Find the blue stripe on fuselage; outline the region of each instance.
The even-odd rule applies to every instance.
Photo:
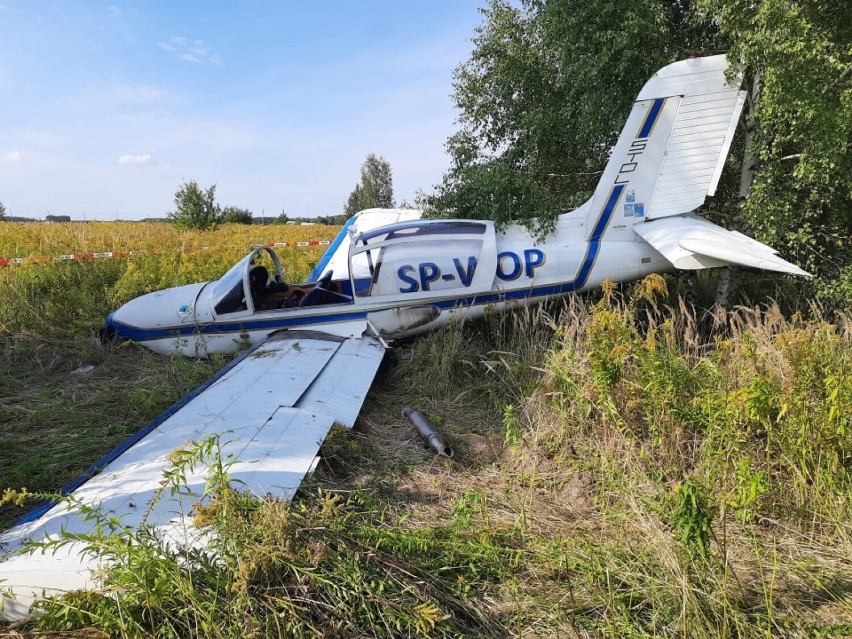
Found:
[[[264,319],[251,318],[243,321],[236,321],[215,323],[200,325],[188,325],[147,329],[126,324],[115,320],[112,313],[107,319],[108,323],[114,328],[119,336],[128,339],[139,342],[150,340],[172,338],[200,334],[213,334],[238,333],[260,330],[275,330],[315,324],[322,324],[362,319],[366,319],[366,311],[349,311],[340,313],[332,313],[320,315],[280,317]]]
[[[582,287],[586,282],[599,252],[601,239],[610,221],[616,205],[619,200],[624,189],[624,185],[616,185],[612,190],[603,211],[594,228],[591,236],[589,240],[589,245],[582,265],[574,282],[579,284],[575,288]]]

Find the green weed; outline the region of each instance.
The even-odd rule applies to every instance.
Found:
[[[483,538],[466,534],[455,524],[409,530],[399,525],[397,513],[363,493],[340,494],[321,490],[291,505],[254,498],[240,491],[229,476],[229,460],[223,458],[216,437],[174,451],[158,495],[177,494],[189,498],[185,477],[195,466],[204,465],[210,474],[202,495],[193,496],[194,525],[210,533],[207,548],[175,546],[154,527],[127,528],[115,517],[66,497],[94,526],[89,534],[67,534],[62,538],[32,544],[47,551],[75,542],[108,561],[101,589],[82,591],[38,602],[44,613],[35,623],[40,629],[67,630],[94,625],[108,634],[127,637],[344,636],[459,636],[466,628],[495,637],[500,626],[468,601],[495,580],[505,579],[518,559],[496,534]]]

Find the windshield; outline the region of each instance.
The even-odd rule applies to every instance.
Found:
[[[212,296],[214,311],[217,315],[247,310],[246,299],[244,288],[244,277],[247,267],[247,262],[252,255],[242,259],[217,281],[213,285]]]

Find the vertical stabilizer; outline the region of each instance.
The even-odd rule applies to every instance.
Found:
[[[648,81],[639,94],[591,201],[586,227],[588,239],[633,240],[632,225],[637,222],[687,213],[702,205],[707,195],[714,194],[746,95],[740,91],[741,75],[728,84],[725,77],[728,64],[724,55],[677,61],[661,69]]]

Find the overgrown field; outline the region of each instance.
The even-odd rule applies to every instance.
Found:
[[[171,224],[161,223],[120,222],[26,223],[3,222],[0,232],[0,258],[22,257],[35,259],[46,256],[117,251],[124,252],[155,249],[167,252],[184,252],[196,250],[224,251],[245,250],[253,243],[292,242],[333,239],[340,227],[321,225],[306,226],[296,225],[257,225],[227,224],[211,230],[181,230]]]
[[[140,294],[168,287],[218,278],[256,244],[291,243],[332,240],[339,227],[280,225],[224,225],[212,231],[181,231],[165,223],[4,223],[0,224],[0,257],[26,257],[25,263],[0,268],[0,329],[12,334],[29,333],[69,339],[98,327],[108,312]],[[287,281],[302,281],[325,250],[324,246],[291,247],[277,249]],[[119,257],[108,257],[79,260],[57,260],[52,258],[62,255],[114,252],[128,253],[142,250],[159,252]]]
[[[196,522],[217,530],[217,556],[176,556],[143,530],[130,545],[94,535],[90,543],[119,559],[108,579],[111,596],[77,594],[49,605],[47,616],[15,631],[44,636],[284,637],[849,637],[852,624],[852,313],[815,307],[787,317],[773,304],[713,314],[693,310],[665,292],[665,280],[652,277],[620,294],[608,287],[596,297],[456,325],[391,351],[354,432],[335,431],[323,447],[324,462],[291,505],[248,498],[227,484],[227,459],[212,476],[208,506],[197,509]],[[98,320],[83,316],[56,341],[57,326],[32,325],[28,335],[4,333],[0,414],[4,448],[0,462],[0,486],[54,490],[117,440],[206,376],[217,364],[156,358],[135,348],[103,349],[86,340],[86,326]],[[452,460],[432,456],[399,411],[412,405],[428,416],[457,452]],[[216,441],[189,444],[178,465],[200,457],[216,460]],[[72,373],[82,363],[95,363],[92,373]],[[77,266],[97,270],[104,263],[88,262]]]

